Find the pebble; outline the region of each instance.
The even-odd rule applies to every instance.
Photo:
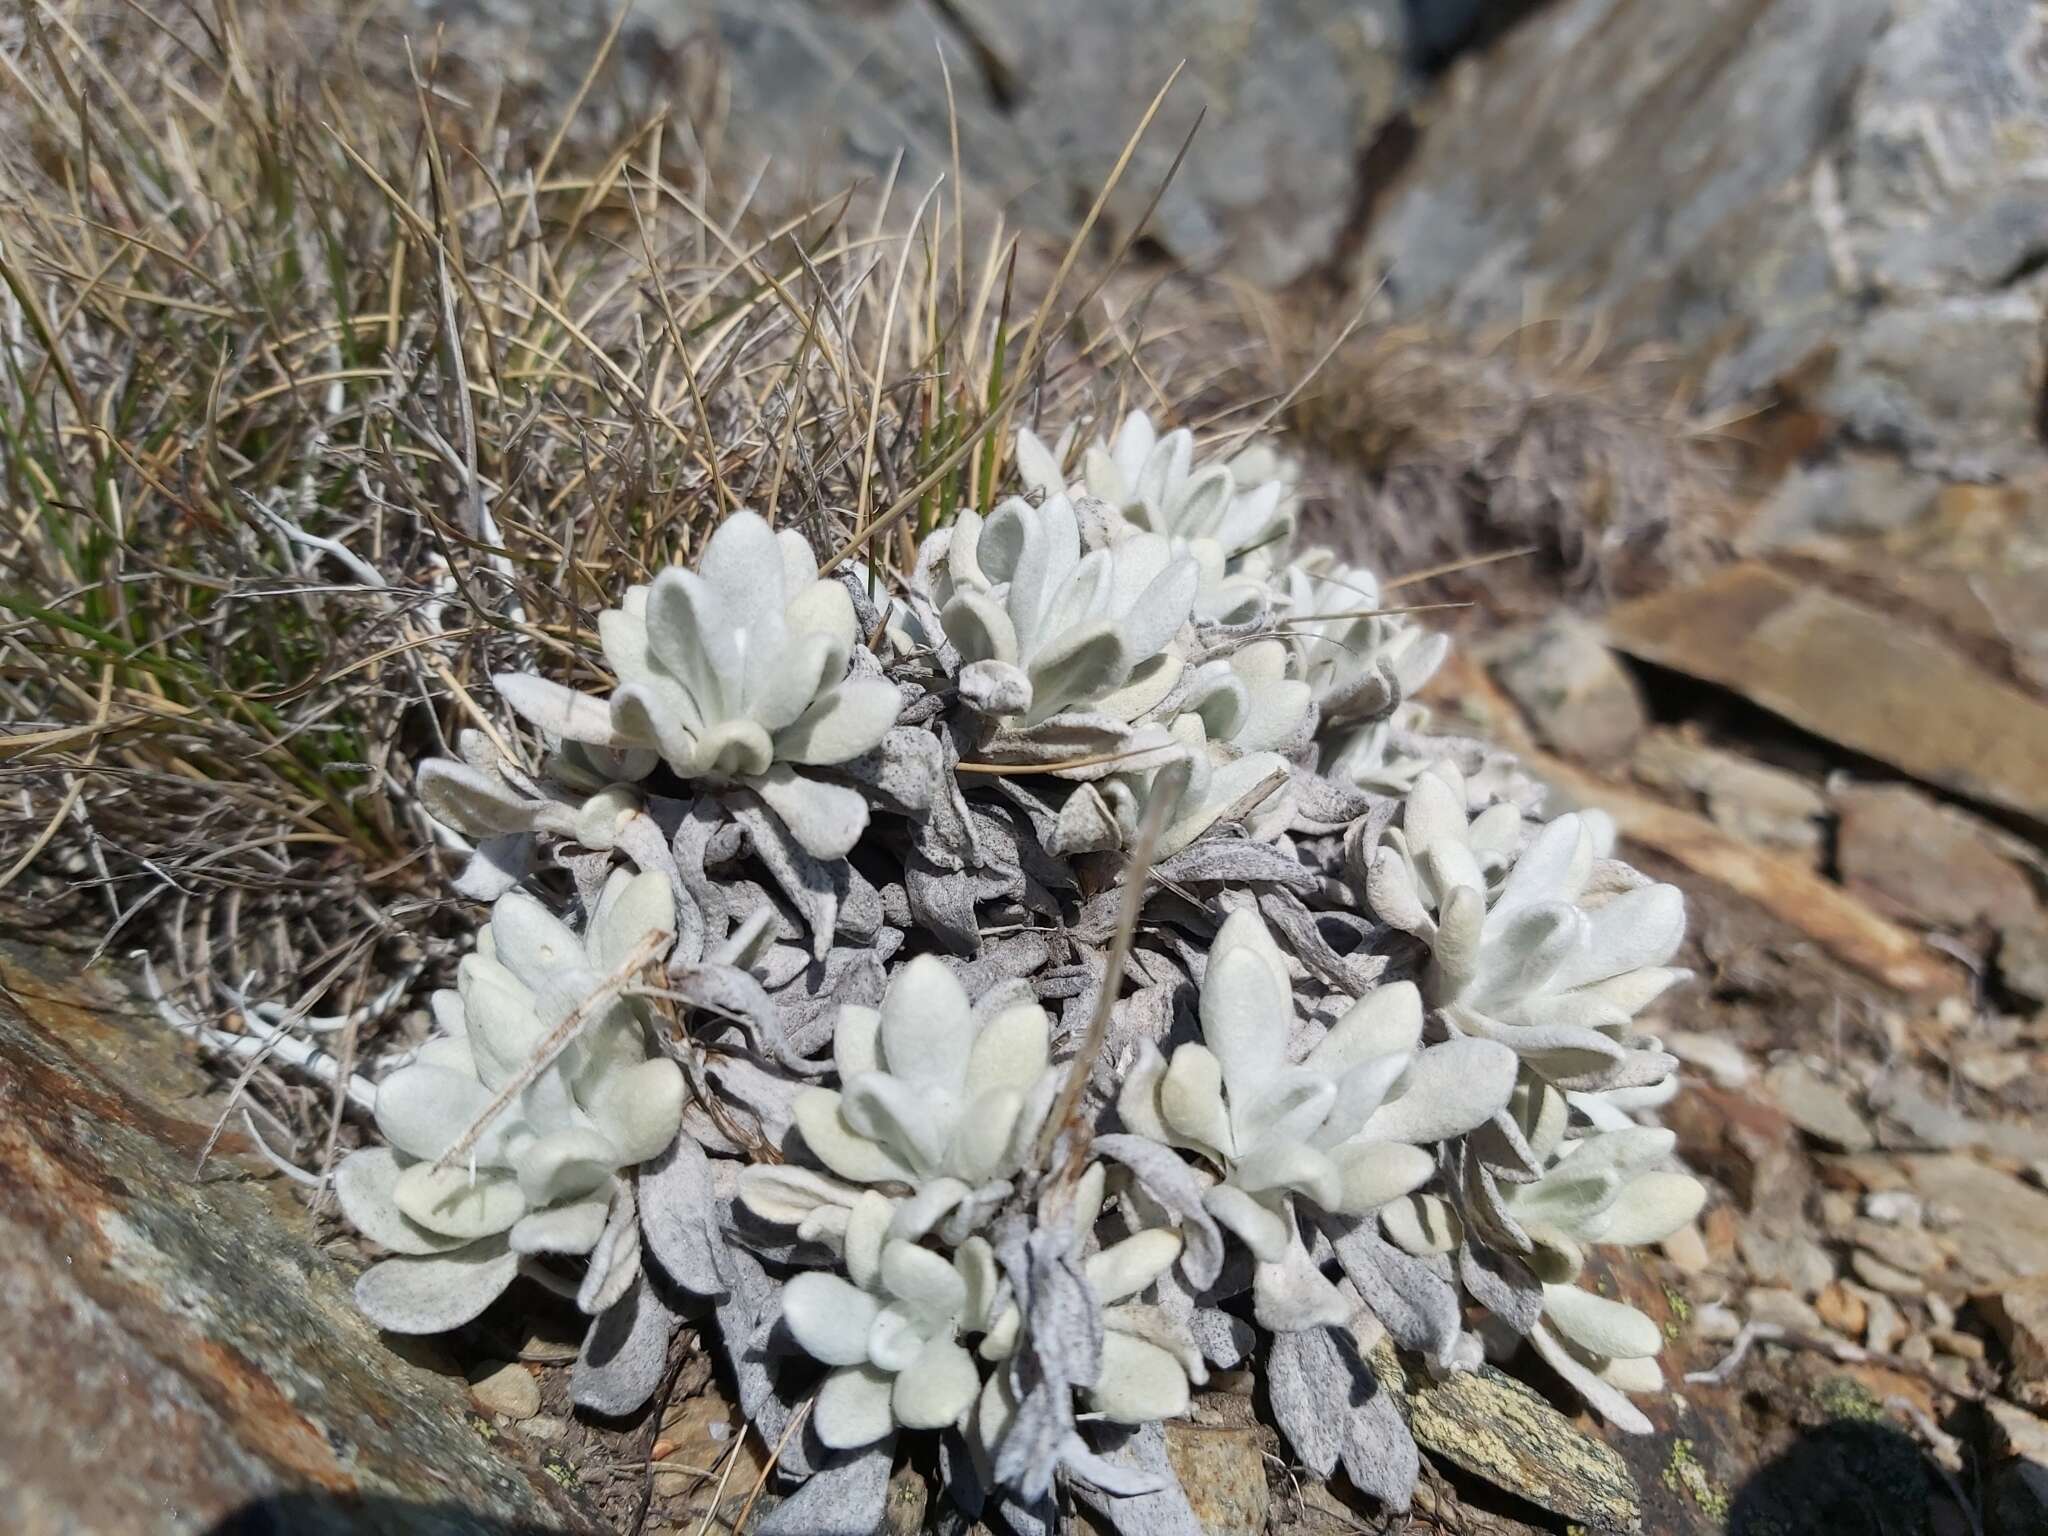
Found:
[[[2048,1196],[1979,1161],[1955,1156],[1898,1158],[1927,1204],[1927,1225],[1942,1234],[1952,1268],[1960,1270],[1977,1289],[2001,1288],[2026,1275],[2048,1274]],[[1937,1214],[1936,1205],[1951,1209]]]
[[[1794,1292],[1782,1288],[1755,1287],[1746,1294],[1746,1308],[1751,1321],[1809,1334],[1819,1334],[1825,1332],[1825,1325],[1819,1313]]]
[[[1766,1231],[1759,1223],[1742,1226],[1736,1234],[1736,1245],[1751,1276],[1767,1284],[1780,1286],[1803,1296],[1813,1294],[1836,1277],[1836,1263],[1827,1250],[1801,1232]]]
[[[1934,1353],[1932,1342],[1923,1334],[1912,1334],[1899,1345],[1896,1351],[1900,1358],[1916,1364],[1925,1365],[1931,1363]]]
[[[571,1427],[569,1419],[550,1415],[538,1415],[524,1423],[523,1432],[531,1438],[549,1442],[558,1441],[566,1437]]]
[[[1830,1189],[1823,1191],[1819,1199],[1818,1209],[1822,1225],[1831,1232],[1839,1232],[1849,1229],[1857,1219],[1857,1207],[1853,1198],[1844,1191]]]
[[[1838,1280],[1823,1288],[1815,1299],[1815,1311],[1827,1326],[1852,1337],[1859,1337],[1864,1333],[1869,1317],[1869,1309],[1859,1296]]]
[[[1952,1356],[1941,1356],[1928,1361],[1929,1373],[1952,1393],[1958,1396],[1975,1396],[1975,1387],[1969,1361]]]
[[[538,1414],[542,1405],[539,1385],[533,1374],[518,1362],[485,1362],[471,1373],[470,1392],[475,1403],[484,1410],[514,1420],[528,1420]]]
[[[1987,1398],[1984,1406],[1991,1428],[1992,1449],[1995,1455],[2017,1457],[2048,1467],[2048,1422],[2002,1399]]]
[[[1907,1189],[1873,1191],[1865,1195],[1862,1205],[1863,1215],[1873,1221],[1889,1225],[1919,1227],[1923,1224],[1923,1208],[1919,1197]]]
[[[1709,1207],[1701,1221],[1701,1231],[1712,1265],[1722,1265],[1730,1261],[1736,1253],[1738,1236],[1744,1228],[1740,1216],[1729,1204],[1717,1204]]]
[[[1849,1234],[1850,1240],[1891,1267],[1915,1275],[1927,1275],[1945,1265],[1945,1255],[1939,1243],[1929,1234],[1918,1228],[1893,1226],[1863,1221],[1855,1223]]]
[[[1627,757],[1649,722],[1635,678],[1602,642],[1597,632],[1582,620],[1562,616],[1535,626],[1501,632],[1490,647],[1492,668],[1503,689],[1523,708],[1539,738],[1564,755],[1599,764],[1611,764]]]
[[[1907,1332],[1907,1322],[1895,1303],[1883,1293],[1852,1285],[1851,1292],[1865,1305],[1868,1319],[1863,1337],[1866,1348],[1879,1353],[1889,1353],[1896,1349]]]
[[[2031,1408],[2048,1409],[2048,1285],[2039,1280],[2018,1284],[1993,1297],[1980,1299],[1978,1306],[2005,1343],[2008,1366],[2008,1394]]]
[[[1933,1324],[1937,1328],[1952,1328],[1956,1321],[1956,1312],[1954,1306],[1938,1292],[1931,1291],[1923,1298]]]
[[[1682,1273],[1701,1273],[1710,1266],[1710,1253],[1697,1223],[1689,1223],[1663,1240],[1662,1249],[1667,1259]]]
[[[1877,1155],[1846,1155],[1825,1160],[1824,1171],[1833,1178],[1852,1182],[1865,1191],[1888,1192],[1910,1189],[1912,1180],[1897,1158]]]
[[[1730,1090],[1739,1089],[1747,1083],[1752,1074],[1751,1064],[1742,1049],[1726,1036],[1689,1031],[1668,1031],[1661,1036],[1664,1047],[1686,1065],[1704,1074],[1718,1087]]]
[[[1919,1276],[1892,1266],[1865,1250],[1858,1249],[1851,1257],[1851,1266],[1859,1278],[1867,1285],[1877,1290],[1903,1296],[1916,1296],[1925,1292],[1925,1283]]]
[[[1873,1131],[1847,1091],[1796,1058],[1774,1066],[1766,1076],[1766,1085],[1788,1119],[1806,1134],[1851,1153],[1868,1151],[1877,1144]]]
[[[2033,1069],[2033,1058],[2029,1052],[2012,1050],[1989,1050],[1963,1054],[1957,1062],[1958,1074],[1974,1086],[1988,1092],[1995,1092],[2028,1075]]]
[[[1944,1327],[1937,1327],[1928,1331],[1927,1335],[1934,1349],[1940,1353],[1971,1361],[1982,1361],[1986,1356],[1986,1347],[1983,1340],[1974,1335]]]
[[[1694,1333],[1700,1339],[1709,1342],[1725,1342],[1733,1340],[1740,1332],[1743,1320],[1733,1309],[1722,1303],[1707,1303],[1694,1308]]]
[[[1981,1138],[1981,1129],[1971,1118],[1950,1105],[1936,1100],[1903,1072],[1893,1074],[1875,1085],[1871,1094],[1872,1106],[1883,1114],[1888,1131],[1886,1146],[1950,1150],[1976,1144]]]

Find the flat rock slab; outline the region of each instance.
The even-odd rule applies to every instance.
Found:
[[[2048,706],[1996,678],[1946,645],[1891,615],[1791,578],[1760,563],[1730,565],[1695,585],[1632,602],[1607,615],[1610,642],[1631,655],[1724,686],[1809,731],[1945,788],[2048,824]]]
[[[2033,1277],[2048,1276],[2048,1195],[1970,1157],[1957,1154],[1929,1154],[1899,1158],[1898,1163],[1913,1191],[1929,1205],[1929,1224],[1953,1263],[1978,1286],[2002,1286]]]
[[[11,1536],[184,1535],[243,1529],[321,1536],[374,1531],[383,1536],[580,1536],[603,1528],[559,1489],[513,1464],[474,1428],[462,1384],[401,1360],[354,1308],[344,1272],[313,1245],[309,1220],[289,1194],[218,1154],[195,1174],[211,1123],[204,1079],[132,1001],[77,981],[75,962],[0,946],[0,1405],[0,1528]]]
[[[1369,1356],[1378,1380],[1395,1386],[1400,1406],[1418,1445],[1425,1451],[1601,1536],[1624,1536],[1644,1530],[1642,1496],[1623,1458],[1606,1442],[1582,1431],[1533,1389],[1489,1366],[1433,1380],[1421,1369],[1409,1370],[1389,1340],[1382,1335]]]
[[[1836,840],[1836,864],[1844,884],[1890,915],[1928,926],[1966,930],[1979,923],[1995,925],[2029,919],[2037,912],[2031,882],[2018,865],[2001,855],[1983,830],[1968,818],[1906,784],[1855,784],[1840,788],[1834,797],[1840,820]]]

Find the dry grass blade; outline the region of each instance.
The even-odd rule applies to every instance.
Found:
[[[917,228],[849,236],[846,195],[782,212],[753,208],[753,184],[700,157],[714,134],[619,122],[596,88],[602,48],[569,107],[528,141],[442,104],[491,94],[454,59],[352,51],[364,33],[282,7],[198,17],[130,6],[71,28],[72,10],[38,0],[39,42],[6,57],[0,131],[53,149],[0,166],[0,488],[12,514],[0,527],[0,838],[13,894],[58,923],[89,903],[161,957],[201,1014],[224,1010],[249,977],[258,996],[372,935],[372,965],[399,974],[424,953],[431,985],[461,924],[426,847],[441,841],[411,793],[411,769],[473,727],[516,763],[532,754],[482,680],[542,660],[586,681],[596,677],[592,614],[695,545],[724,509],[746,500],[831,549],[843,542],[861,498],[919,485],[957,507],[962,465],[1019,383],[990,365],[989,292],[1014,244],[997,233],[976,275],[957,216],[948,243]]]
[[[1187,786],[1189,769],[1184,759],[1162,768],[1153,780],[1135,845],[1123,871],[1124,886],[1115,933],[1105,963],[1089,1025],[1068,1067],[1067,1075],[1041,1133],[1036,1159],[1042,1167],[1064,1146],[1064,1160],[1053,1172],[1051,1194],[1055,1206],[1065,1203],[1085,1169],[1091,1137],[1081,1115],[1084,1090],[1106,1039],[1115,1001],[1121,992],[1125,970],[1141,916],[1155,853],[1169,816]]]
[[[1450,560],[1391,578],[1382,583],[1382,590],[1393,590],[1403,586],[1412,585],[1454,574],[1531,556],[1537,553],[1537,546],[1530,545],[1508,550]]]

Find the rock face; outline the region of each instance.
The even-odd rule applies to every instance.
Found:
[[[1082,0],[1006,5],[994,0],[885,0],[851,7],[800,0],[642,0],[620,44],[630,68],[659,82],[691,51],[714,42],[729,100],[729,130],[750,159],[772,154],[782,183],[835,193],[853,176],[881,183],[901,151],[898,198],[906,211],[938,177],[951,175],[953,122],[966,186],[1017,225],[1059,235],[1078,226],[1153,96],[1184,59],[1188,67],[1142,144],[1104,221],[1111,237],[1128,232],[1160,184],[1198,115],[1205,113],[1197,147],[1160,202],[1149,231],[1174,257],[1198,267],[1225,265],[1261,283],[1280,284],[1332,259],[1351,214],[1359,160],[1380,128],[1415,91],[1403,0],[1127,0],[1110,9]],[[489,21],[516,56],[538,59],[558,95],[574,86],[611,13],[603,7],[551,7],[532,0],[420,0],[429,15]],[[939,63],[942,52],[950,70],[953,110]]]
[[[200,1074],[123,999],[92,992],[53,966],[0,946],[0,1404],[0,1528],[19,1536],[90,1532],[191,1536],[218,1531],[287,1531],[322,1536],[371,1530],[395,1536],[595,1532],[602,1527],[550,1485],[512,1464],[473,1428],[461,1386],[395,1356],[354,1308],[343,1272],[313,1246],[304,1212],[273,1181],[251,1179],[221,1152],[194,1174],[212,1119]]]
[[[1850,438],[1901,450],[1919,467],[1959,478],[1982,478],[2037,459],[2044,298],[2048,298],[2048,67],[2041,7],[2025,0],[1559,0],[1457,70],[1446,99],[1433,107],[1418,152],[1383,197],[1360,257],[1364,286],[1386,278],[1385,297],[1397,312],[1442,310],[1463,323],[1506,324],[1581,307],[1603,311],[1617,342],[1673,344],[1699,375],[1708,410],[1783,388],[1840,425]]]

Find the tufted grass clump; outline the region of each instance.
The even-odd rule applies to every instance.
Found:
[[[605,106],[603,50],[567,105],[507,97],[490,67],[396,35],[381,8],[222,5],[163,16],[66,0],[30,0],[19,20],[0,23],[0,134],[25,150],[0,164],[0,539],[0,888],[34,921],[168,959],[177,985],[208,1016],[268,997],[271,1013],[369,1026],[421,994],[388,982],[451,962],[444,898],[412,769],[470,727],[504,739],[513,719],[483,683],[492,673],[541,667],[596,688],[609,683],[594,620],[624,589],[693,554],[728,510],[752,506],[828,553],[862,551],[883,567],[960,506],[991,508],[1008,438],[990,427],[1080,387],[1075,358],[1130,346],[1129,335],[1079,319],[1096,288],[1000,226],[967,229],[947,189],[853,188],[807,207],[758,207],[752,170],[723,162],[709,98],[636,122]],[[1019,259],[1035,274],[1033,308],[1017,298]]]

